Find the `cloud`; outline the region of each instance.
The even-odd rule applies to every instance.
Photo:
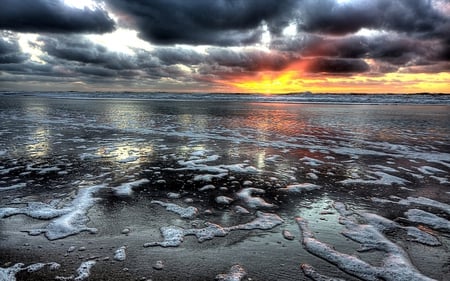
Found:
[[[318,58],[314,59],[307,60],[306,59],[307,63],[306,72],[318,73],[341,74],[350,74],[367,72],[370,69],[368,64],[362,60],[358,59],[335,59]]]
[[[94,9],[85,8],[81,9],[65,5],[62,0],[2,0],[0,12],[0,29],[22,32],[39,32],[62,33],[101,33],[113,31],[115,27],[115,23],[104,9],[98,7]]]
[[[81,63],[99,65],[111,69],[132,69],[137,68],[135,58],[129,55],[109,51],[106,47],[99,44],[96,44],[90,40],[80,35],[59,35],[54,36],[40,36],[38,40],[42,45],[41,49],[46,52],[49,56],[64,60],[73,61]]]
[[[154,49],[156,50],[151,52],[153,56],[159,59],[163,65],[169,65],[180,64],[189,65],[197,65],[205,61],[204,54],[200,54],[200,53],[190,48],[176,47],[159,47]]]
[[[23,54],[18,43],[14,38],[9,38],[5,36],[1,37],[0,38],[0,64],[20,63],[28,59],[29,55]]]
[[[442,13],[428,0],[375,0],[371,1],[357,0],[339,3],[338,1],[330,0],[304,0],[299,3],[299,15],[298,20],[300,29],[308,32],[341,35],[353,33],[363,28],[391,30],[391,31],[402,32],[419,36],[440,36],[443,30],[443,26],[447,25],[450,19],[448,14]]]
[[[253,44],[260,41],[263,23],[267,24],[271,32],[280,31],[282,27],[288,24],[289,17],[296,0],[217,0],[213,1],[205,0],[188,1],[184,0],[155,0],[149,1],[127,0],[110,0],[108,2],[117,14],[126,16],[138,29],[142,38],[156,44],[181,44],[204,45],[216,45],[225,46]]]
[[[300,33],[296,38],[277,38],[271,45],[273,49],[287,54],[291,57],[313,58],[336,59],[367,59],[372,60],[378,63],[382,63],[384,67],[372,70],[387,72],[397,71],[401,67],[406,67],[435,64],[448,59],[449,53],[449,41],[432,38],[425,38],[421,39],[401,34],[389,32],[376,32],[365,36],[359,35],[332,36]]]
[[[207,60],[208,64],[213,65],[218,65],[228,67],[238,67],[245,71],[258,71],[271,70],[275,71],[284,69],[291,62],[289,57],[274,51],[270,52],[254,49],[249,49],[237,51],[225,48],[219,48],[215,47],[207,50],[208,55]]]

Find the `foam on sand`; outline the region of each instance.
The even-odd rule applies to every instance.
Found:
[[[390,232],[395,231],[399,229],[402,229],[406,231],[407,235],[413,238],[412,242],[413,241],[427,245],[432,246],[438,246],[442,245],[440,241],[434,236],[415,227],[409,226],[402,226],[397,223],[393,221],[378,215],[370,213],[362,213],[361,216],[371,225],[375,226],[379,231],[384,232]]]
[[[147,179],[142,179],[131,182],[125,183],[119,186],[113,188],[114,192],[117,196],[128,196],[132,195],[133,191],[133,188],[138,187],[145,184],[151,182]]]
[[[93,194],[100,189],[105,187],[104,184],[81,189],[72,202],[63,208],[59,209],[53,207],[47,204],[41,203],[28,203],[28,206],[23,208],[8,208],[0,209],[0,217],[11,216],[11,215],[24,214],[36,219],[53,219],[44,229],[26,230],[31,235],[38,235],[42,233],[50,240],[60,239],[68,236],[77,234],[83,231],[88,231],[92,233],[96,233],[97,229],[87,227],[86,223],[90,221],[86,214],[98,199],[93,197]]]
[[[90,275],[90,271],[92,267],[96,264],[96,261],[92,260],[84,262],[83,262],[77,270],[77,272],[76,270],[77,276],[73,279],[76,281],[86,280]]]
[[[88,279],[90,275],[90,272],[92,268],[96,263],[97,262],[93,260],[89,260],[89,261],[82,262],[79,267],[76,271],[77,276],[72,275],[68,277],[56,276],[55,280],[65,281],[69,280],[82,281]]]
[[[37,219],[50,219],[55,218],[68,213],[71,211],[71,208],[66,208],[58,209],[48,204],[39,202],[29,202],[26,207],[16,208],[0,208],[0,218],[3,218],[15,215],[22,214]]]
[[[443,231],[448,232],[450,232],[450,223],[449,221],[434,214],[418,209],[409,209],[405,214],[408,220],[412,222],[424,224],[434,229]]]
[[[182,207],[176,204],[172,203],[168,203],[156,200],[153,200],[149,203],[154,204],[158,204],[166,208],[166,210],[176,213],[182,217],[182,218],[186,218],[189,219],[195,217],[198,213],[198,209],[195,207],[190,206],[188,207]]]
[[[217,224],[207,222],[205,223],[206,227],[200,228],[185,229],[175,226],[163,227],[160,229],[164,240],[160,242],[147,243],[143,245],[146,247],[154,246],[171,247],[179,246],[184,241],[183,237],[192,235],[195,236],[200,243],[207,240],[211,240],[215,237],[223,237],[227,235],[232,231],[241,230],[256,230],[254,229],[266,230],[271,229],[283,223],[284,222],[278,215],[270,213],[265,213],[258,211],[255,219],[247,223],[228,227],[223,227]]]
[[[408,257],[407,253],[397,245],[389,240],[375,227],[369,224],[360,224],[349,216],[341,214],[340,222],[345,225],[346,229],[343,233],[343,235],[356,242],[360,243],[363,250],[375,250],[383,252],[385,256],[382,261],[380,266],[374,266],[362,260],[355,256],[342,253],[337,251],[331,246],[316,239],[313,233],[309,228],[307,221],[300,217],[296,218],[297,223],[301,231],[303,239],[302,241],[307,251],[330,262],[342,270],[350,274],[365,280],[377,280],[381,279],[389,281],[430,280],[434,280],[421,274],[412,264]]]
[[[124,261],[126,258],[126,246],[122,246],[118,248],[114,253],[114,259],[118,261]]]
[[[217,161],[220,157],[217,155],[211,155],[207,156],[205,151],[201,154],[191,155],[190,160],[179,160],[178,164],[184,167],[175,169],[167,168],[168,170],[183,171],[185,170],[196,171],[204,173],[208,173],[205,177],[199,176],[194,177],[194,180],[203,180],[208,181],[214,178],[222,178],[226,176],[231,172],[240,173],[252,174],[260,172],[257,168],[244,163],[233,164],[225,165],[208,165],[204,163]]]
[[[25,268],[23,263],[17,263],[10,267],[6,268],[4,268],[0,267],[0,281],[16,281],[16,275],[18,272],[25,271],[25,270],[31,273],[34,272],[38,271],[45,267],[45,266],[49,266],[50,270],[56,270],[60,268],[60,264],[53,262],[49,262],[51,263],[40,263],[32,264],[26,267]]]
[[[380,203],[391,203],[395,204],[406,205],[405,206],[413,204],[425,206],[435,208],[445,212],[450,215],[450,205],[445,203],[440,202],[435,200],[423,197],[408,197],[405,199],[400,199],[399,201],[395,201],[384,199],[376,198],[372,198],[372,201]]]
[[[369,172],[369,173],[374,175],[378,178],[374,179],[366,179],[368,180],[360,179],[348,179],[340,181],[338,182],[344,185],[361,184],[385,185],[391,185],[395,184],[402,185],[409,183],[409,181],[405,179],[395,176],[389,174],[384,172],[378,171],[374,172]]]
[[[308,264],[301,264],[301,268],[304,274],[308,277],[315,281],[346,281],[343,279],[337,278],[333,278],[323,275],[318,272],[317,272],[315,268]]]
[[[215,277],[215,280],[220,281],[239,281],[244,279],[247,274],[247,273],[243,267],[241,265],[237,264],[235,265],[233,265],[227,274],[220,274]]]
[[[318,189],[322,188],[321,187],[321,186],[310,183],[299,183],[301,184],[297,184],[287,185],[287,186],[283,188],[279,188],[278,191],[282,192],[293,193],[301,193],[305,191],[310,191]]]
[[[218,196],[215,198],[215,202],[219,204],[226,205],[228,205],[232,203],[234,199],[226,196]]]
[[[253,194],[263,194],[266,192],[262,189],[249,187],[250,188],[245,188],[236,193],[236,195],[239,199],[243,201],[246,206],[250,208],[272,208],[276,207],[276,205],[269,203],[268,203],[263,199],[259,197],[253,196]]]
[[[19,184],[15,184],[10,186],[2,187],[0,187],[0,192],[3,191],[14,190],[26,187],[28,185],[25,183],[17,183]]]
[[[168,226],[164,227],[161,227],[160,230],[164,240],[161,242],[144,243],[144,247],[151,247],[155,246],[168,247],[176,247],[180,245],[183,242],[184,238],[184,229],[179,227],[173,226]]]

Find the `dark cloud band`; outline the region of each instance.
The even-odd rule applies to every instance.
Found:
[[[92,10],[87,8],[81,9],[70,7],[64,4],[62,0],[2,0],[0,12],[0,29],[24,32],[39,32],[62,33],[101,33],[113,31],[115,27],[114,22],[105,10],[98,8]]]
[[[262,23],[268,24],[270,30],[280,30],[279,26],[285,26],[289,20],[289,16],[296,1],[292,0],[198,0],[191,1],[179,0],[154,0],[150,1],[128,0],[111,0],[107,2],[120,14],[126,14],[139,30],[141,38],[157,44],[178,44],[211,45],[229,46],[234,45],[245,45],[259,42],[262,31]]]

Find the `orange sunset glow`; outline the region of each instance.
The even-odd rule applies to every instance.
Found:
[[[275,94],[309,91],[316,93],[323,93],[327,92],[336,93],[349,93],[349,89],[354,93],[412,93],[427,92],[450,93],[450,73],[438,73],[436,74],[424,73],[415,74],[411,73],[389,73],[377,76],[372,76],[356,75],[349,77],[339,77],[333,76],[325,77],[305,75],[290,70],[281,72],[262,72],[250,77],[241,77],[228,81],[221,82],[232,87],[235,92]]]
[[[450,72],[428,73],[410,73],[406,72],[378,73],[372,72],[347,75],[334,75],[326,73],[313,73],[307,72],[307,68],[311,65],[311,62],[295,62],[285,69],[281,71],[260,71],[250,75],[245,75],[229,78],[231,79],[216,81],[232,88],[234,92],[253,93],[276,94],[302,92],[309,91],[315,93],[395,93],[412,93],[427,92],[450,93]],[[375,70],[377,66],[375,62],[368,60],[369,64]]]

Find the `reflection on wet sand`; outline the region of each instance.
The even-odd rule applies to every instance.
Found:
[[[448,213],[450,198],[448,193],[450,158],[447,142],[450,132],[448,106],[354,105],[315,105],[274,103],[189,101],[65,100],[22,97],[3,101],[0,116],[2,122],[0,148],[0,252],[0,275],[15,276],[18,280],[68,278],[66,272],[82,272],[92,280],[104,280],[107,275],[116,280],[145,279],[164,280],[199,280],[234,277],[238,280],[291,280],[310,277],[373,280],[391,275],[399,280],[432,278],[444,281],[447,277]],[[388,268],[386,261],[396,257],[396,264],[402,264],[402,270]],[[125,253],[121,259],[112,259],[118,249]],[[364,265],[367,270],[348,269],[355,265]]]

